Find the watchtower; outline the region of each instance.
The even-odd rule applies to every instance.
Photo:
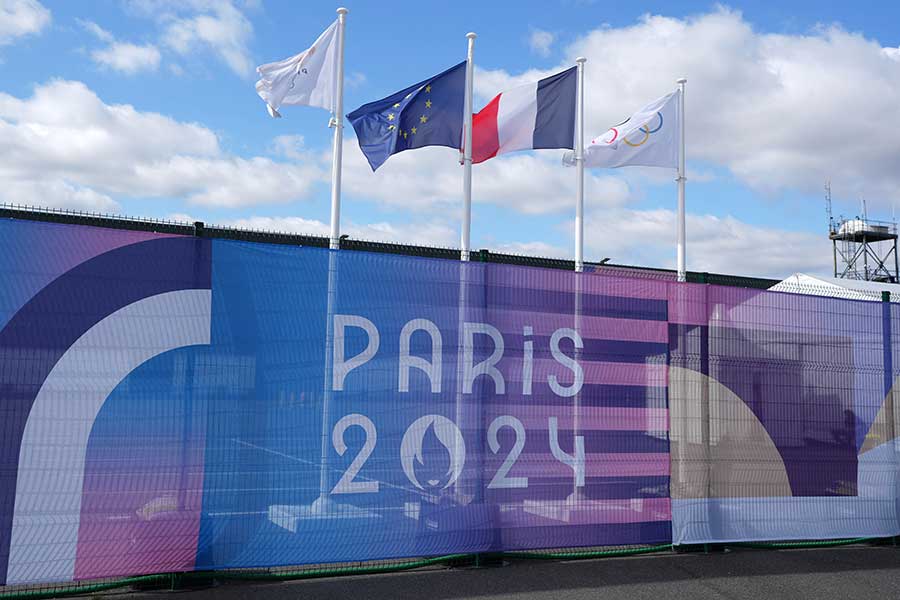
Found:
[[[831,213],[831,196],[830,185],[826,185],[826,204],[829,221],[829,236],[833,244],[834,277],[839,278],[896,283],[900,282],[900,267],[898,263],[897,243],[898,237],[896,223],[872,220],[867,217],[864,202],[862,215],[851,218],[840,217],[836,222]]]

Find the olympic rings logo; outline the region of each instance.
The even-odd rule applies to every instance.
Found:
[[[637,147],[641,146],[647,142],[651,135],[659,131],[663,126],[664,120],[661,112],[656,112],[656,118],[641,126],[638,131],[642,136],[638,141],[630,140],[627,136],[621,139],[626,144],[632,147]],[[630,117],[624,121],[609,129],[603,137],[593,140],[591,144],[600,143],[611,144],[615,142],[619,136],[619,132],[618,128],[630,121]],[[657,120],[654,127],[650,126],[652,122]],[[611,134],[612,138],[605,139]]]

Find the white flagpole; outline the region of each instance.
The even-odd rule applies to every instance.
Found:
[[[338,19],[338,57],[337,62],[335,110],[330,126],[334,126],[333,149],[331,214],[331,231],[329,244],[326,321],[325,383],[323,396],[320,465],[320,493],[318,499],[313,502],[309,509],[312,514],[327,514],[334,509],[330,496],[328,462],[331,421],[330,406],[332,394],[334,333],[333,317],[336,308],[338,277],[338,257],[336,251],[340,246],[340,199],[342,148],[343,108],[343,64],[345,19],[348,9],[342,7],[337,9]]]
[[[677,246],[677,273],[678,281],[686,282],[686,251],[685,244],[686,240],[685,209],[685,116],[684,106],[685,98],[685,84],[687,79],[682,77],[677,80],[681,92],[678,106],[679,126],[679,152],[678,175],[677,181],[678,185]]]
[[[341,188],[342,154],[343,104],[344,64],[344,45],[346,16],[349,10],[342,7],[337,9],[338,19],[338,46],[335,111],[331,124],[334,128],[332,174],[331,215],[331,230],[329,247],[333,250],[340,249],[340,210]]]
[[[584,271],[584,160],[583,156],[584,146],[584,67],[586,60],[585,56],[576,58],[577,68],[576,108],[575,123],[575,146],[574,150],[577,182],[575,232],[576,249],[575,254],[575,270],[578,274]],[[582,326],[583,288],[584,281],[582,276],[576,275],[574,283],[575,289],[574,328],[580,335]],[[580,432],[580,392],[573,397],[573,442],[578,439]],[[570,505],[578,505],[584,498],[578,486],[578,479],[576,475],[573,479],[573,491],[567,500]],[[575,348],[575,360],[580,363],[582,355],[581,349]]]
[[[472,174],[472,143],[473,81],[474,63],[473,56],[476,33],[470,32],[465,35],[468,40],[464,106],[463,158],[464,172],[463,182],[464,202],[461,236],[461,252],[460,259],[467,262],[470,257],[471,200]]]
[[[574,151],[576,166],[577,187],[575,229],[575,271],[581,273],[584,269],[583,247],[584,243],[584,161],[583,157],[584,139],[584,65],[586,61],[586,57],[578,57],[576,61],[577,65],[577,81],[575,127],[575,146]]]

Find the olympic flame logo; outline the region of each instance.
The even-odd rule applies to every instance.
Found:
[[[419,489],[425,489],[416,476],[414,462],[425,465],[425,459],[423,450],[424,438],[428,429],[432,427],[438,441],[449,454],[449,467],[446,475],[447,480],[443,487],[445,489],[454,483],[461,475],[465,462],[465,445],[462,434],[454,422],[441,415],[426,415],[413,422],[404,434],[401,444],[401,465],[409,481]],[[439,486],[439,480],[428,480],[428,486]]]

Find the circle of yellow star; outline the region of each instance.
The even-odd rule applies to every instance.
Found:
[[[420,122],[424,124],[425,123],[426,123],[428,119],[425,115],[421,115],[423,116],[420,116]]]
[[[389,121],[393,121],[395,117],[396,116],[392,113],[389,113],[387,118],[388,118]]]
[[[426,93],[430,93],[431,89],[431,86],[429,85],[428,84],[425,88]]]
[[[417,128],[416,127],[412,127],[410,131],[414,136],[417,132]]]
[[[425,104],[426,106],[426,108],[431,108],[432,102],[431,100],[427,100]]]

